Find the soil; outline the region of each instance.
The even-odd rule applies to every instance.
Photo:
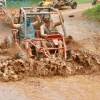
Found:
[[[12,28],[7,24],[0,26],[0,45],[1,43],[0,50],[0,100],[53,100],[74,100],[72,99],[79,100],[99,100],[100,98],[100,80],[99,82],[100,76],[100,67],[99,69],[100,63],[100,26],[99,22],[94,21],[83,18],[82,15],[83,11],[89,8],[93,7],[91,3],[84,3],[82,4],[78,4],[78,5],[77,9],[72,9],[69,7],[63,10],[60,10],[62,13],[65,21],[64,22],[65,28],[68,36],[70,35],[71,39],[71,41],[66,43],[71,47],[72,51],[72,56],[67,58],[67,60],[59,58],[60,57],[53,57],[50,59],[46,58],[42,58],[38,61],[31,59],[32,58],[21,60],[23,59],[15,59],[14,56],[16,52],[16,50],[12,48],[8,49],[4,46],[3,42],[5,37],[8,36],[12,36],[11,32]],[[62,35],[63,32],[61,26],[57,27],[57,28]],[[58,20],[57,16],[55,15],[56,16],[52,16],[54,21]],[[9,14],[9,9],[8,12]]]

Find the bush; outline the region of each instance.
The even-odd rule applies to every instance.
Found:
[[[15,0],[14,1],[12,0],[7,0],[7,8],[11,8],[11,7],[15,8],[26,7],[32,6],[34,4],[37,6],[39,2],[43,1],[41,0],[22,0],[22,2],[21,2],[18,0],[16,0],[16,3]]]
[[[100,22],[100,5],[96,5],[96,6],[90,9],[86,10],[83,14],[83,16],[89,19],[91,19],[96,20]]]

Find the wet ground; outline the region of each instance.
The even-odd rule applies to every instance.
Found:
[[[21,81],[17,82],[0,83],[0,100],[48,100],[74,100],[98,100],[100,99],[99,94],[100,96],[100,83],[97,81],[99,79],[97,76],[97,80],[95,80],[93,79],[90,80],[88,77],[89,76],[78,75],[76,76],[71,76],[66,78],[57,76],[53,77],[52,79],[48,78],[43,79],[31,77],[29,77]]]
[[[9,82],[4,82],[4,81],[1,76],[0,81],[1,79],[0,86],[0,100],[98,100],[100,99],[99,94],[100,96],[100,80],[99,82],[100,77],[99,73],[100,67],[99,69],[100,63],[99,53],[100,51],[100,43],[99,45],[100,37],[99,35],[100,31],[100,26],[98,22],[92,21],[82,18],[82,13],[84,10],[92,7],[91,3],[86,3],[82,4],[79,4],[77,9],[72,10],[69,6],[66,10],[61,10],[65,20],[64,24],[67,32],[67,34],[72,36],[74,40],[70,45],[72,47],[73,53],[73,57],[71,58],[72,62],[67,62],[65,61],[67,65],[66,69],[68,70],[67,75],[63,75],[58,73],[58,68],[56,71],[56,75],[52,77],[45,76],[46,73],[36,73],[37,76],[33,75],[28,75],[26,76],[23,74],[23,77],[19,78],[20,81],[13,80],[13,83],[11,79]],[[0,28],[0,42],[2,42],[5,36],[11,35],[11,29],[7,24],[6,27]],[[5,69],[6,64],[4,62],[6,57],[10,58],[11,52],[8,55],[0,54],[1,59],[0,66],[3,64],[3,69],[1,69],[0,70],[3,70],[3,72],[7,71],[7,69]],[[10,69],[13,59],[12,61],[8,59],[7,63]],[[59,30],[61,34],[62,32],[61,26],[57,28]],[[70,67],[74,62],[74,69]],[[18,61],[14,61],[16,65],[18,65]],[[69,15],[74,15],[74,17],[69,17]],[[59,62],[56,58],[55,62]],[[23,68],[19,70],[21,70],[25,69],[23,66]],[[16,76],[15,76],[11,78],[15,78],[16,80]],[[41,65],[40,61],[38,63]],[[31,77],[31,76],[35,76],[36,77]],[[82,70],[78,70],[81,69],[82,67]],[[11,64],[8,63],[12,62],[11,63]],[[19,73],[21,74],[20,77],[22,73]]]

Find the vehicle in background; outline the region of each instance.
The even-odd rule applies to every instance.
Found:
[[[3,17],[1,18],[5,18],[6,14],[7,16],[7,11],[6,0],[0,0],[0,18]]]
[[[100,3],[100,0],[93,0],[92,2],[92,6],[93,5]]]
[[[47,7],[47,6],[55,8],[60,9],[65,6],[71,6],[72,9],[76,9],[77,5],[77,2],[73,0],[48,0],[40,2],[39,1],[38,7]]]

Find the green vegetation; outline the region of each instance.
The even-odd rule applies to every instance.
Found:
[[[96,5],[96,6],[90,9],[86,10],[83,14],[84,17],[90,19],[96,20],[100,22],[100,5]]]
[[[78,3],[83,3],[88,2],[92,2],[92,0],[74,0]]]
[[[39,2],[44,1],[42,0],[29,0],[31,1],[26,0],[25,2],[19,2],[21,1],[14,2],[13,0],[11,1],[7,0],[7,8],[11,8],[11,7],[15,8],[26,7],[32,6],[34,4],[37,6]]]
[[[23,2],[19,2],[21,1],[14,2],[14,0],[10,1],[12,0],[7,0],[7,8],[15,7],[13,8],[25,7],[32,6],[34,4],[37,6],[39,2],[43,1],[45,0],[26,0]],[[74,0],[78,3],[83,3],[88,2],[92,2],[92,0]]]

